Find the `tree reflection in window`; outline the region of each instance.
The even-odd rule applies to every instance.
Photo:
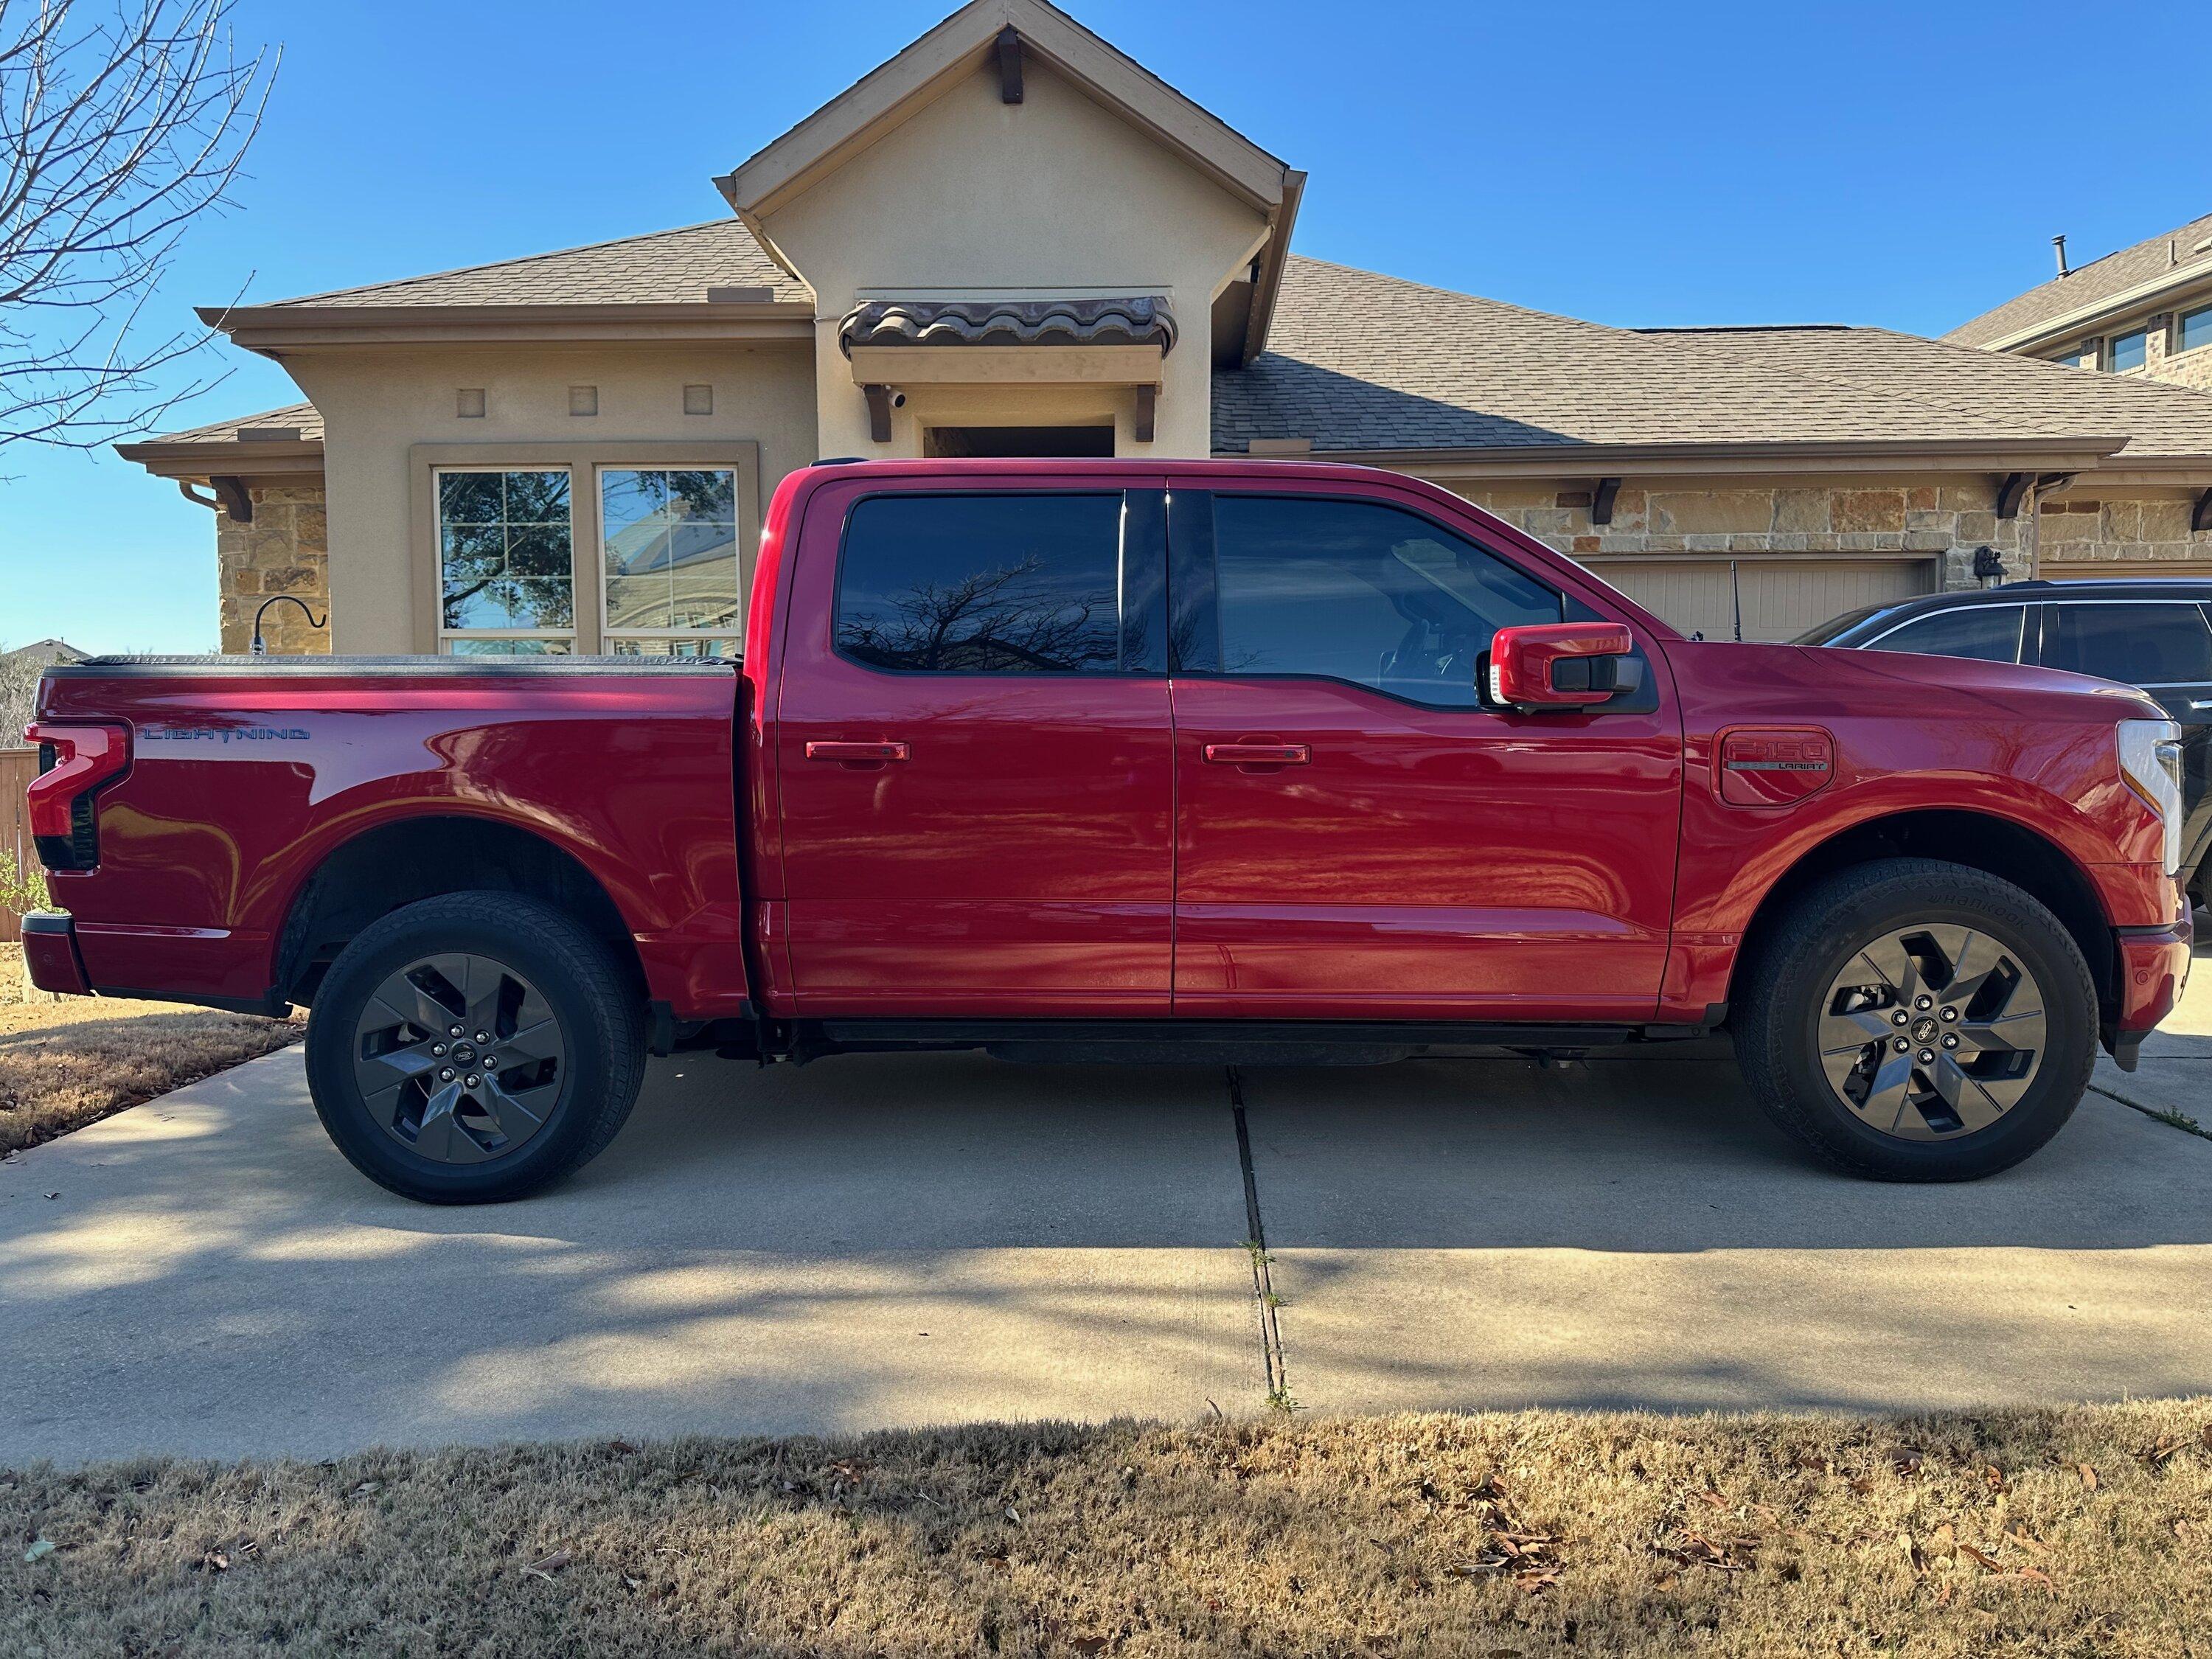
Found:
[[[1118,592],[1121,505],[1119,495],[954,495],[878,496],[858,504],[849,519],[840,568],[836,638],[842,653],[872,665],[905,672],[962,673],[1055,673],[1114,672],[1119,665],[1120,635]]]

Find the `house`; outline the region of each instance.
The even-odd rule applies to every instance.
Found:
[[[1782,639],[1851,605],[2008,574],[2185,569],[2212,557],[2212,394],[1863,327],[1620,330],[1296,256],[1291,246],[1305,177],[1042,0],[975,0],[715,182],[728,211],[696,226],[463,270],[202,314],[238,345],[283,363],[307,401],[120,447],[216,514],[224,648],[240,650],[265,598],[288,592],[331,610],[327,633],[279,606],[266,626],[275,650],[363,652],[727,652],[734,646],[767,493],[786,472],[822,455],[1318,456],[1364,461],[1441,482],[1582,561],[1685,629],[1728,629]]]
[[[1954,343],[2115,374],[2163,380],[2212,392],[2212,214],[2073,270],[2067,266],[2063,237],[2055,238],[2059,270],[2052,279],[1954,329],[1943,337]]]
[[[49,638],[12,648],[0,648],[0,665],[43,667],[52,664],[80,662],[87,659],[88,653],[58,638]]]

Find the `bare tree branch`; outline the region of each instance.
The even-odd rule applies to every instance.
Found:
[[[163,333],[141,322],[188,226],[204,215],[222,212],[265,110],[279,56],[272,51],[240,58],[228,27],[232,0],[0,0],[0,448],[15,442],[91,449],[149,428],[177,404],[220,382],[219,371],[171,384],[164,372],[200,356],[214,336],[199,327]]]

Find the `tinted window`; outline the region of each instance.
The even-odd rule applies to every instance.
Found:
[[[2186,351],[2212,344],[2212,305],[2182,313],[2176,322],[2176,351]]]
[[[1875,649],[2007,662],[2019,662],[2025,608],[2015,605],[1964,607],[1923,617],[1899,627],[1870,644]]]
[[[2129,333],[2114,337],[2109,342],[2110,368],[2115,372],[2124,372],[2144,367],[2147,360],[2147,332],[2139,330]]]
[[[1327,675],[1415,701],[1455,706],[1476,706],[1475,663],[1500,626],[1561,621],[1561,597],[1506,562],[1415,514],[1370,503],[1308,498],[1218,496],[1214,501],[1217,599],[1223,670],[1240,676]]]
[[[836,629],[837,649],[853,659],[885,669],[958,673],[1055,673],[1112,672],[1119,667],[1118,585],[1122,509],[1120,494],[883,496],[860,502],[848,520],[839,572]]]
[[[2053,604],[2047,606],[2043,659],[2046,666],[2138,686],[2212,682],[2212,635],[2197,605],[2173,603]]]

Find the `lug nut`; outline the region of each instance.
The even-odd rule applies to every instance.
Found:
[[[1948,1050],[1959,1047],[1959,1038],[1955,1033],[1945,1033],[1942,1039],[1942,1046]]]
[[[486,1054],[482,1057],[481,1062],[486,1075],[495,1075],[500,1068],[500,1063],[495,1055]]]
[[[432,1046],[431,1051],[434,1056],[442,1058],[447,1052],[446,1044],[437,1043]]]
[[[441,1081],[449,1082],[453,1079],[455,1073],[452,1068],[442,1068],[439,1074]]]
[[[491,1040],[489,1032],[479,1030],[475,1035],[475,1041],[480,1044],[487,1043]]]
[[[458,1038],[463,1035],[463,1027],[458,1024],[449,1026],[448,1035],[452,1037]]]
[[[1936,1057],[1933,1051],[1924,1049],[1920,1051],[1917,1056],[1918,1062],[1923,1065],[1932,1064]]]
[[[1922,994],[1916,999],[1915,1005],[1916,1008],[1924,1011],[1933,1006],[1933,1000],[1931,996],[1925,994]]]
[[[1946,1006],[1941,1012],[1940,1018],[1946,1022],[1957,1022],[1960,1017],[1959,1010],[1952,1006]]]
[[[471,1075],[465,1079],[465,1086],[470,1089],[474,1089],[479,1086],[480,1079],[477,1076]]]
[[[1908,1024],[1910,1017],[1906,1012],[1901,1009],[1893,1014],[1893,1024],[1899,1026],[1903,1026]]]
[[[1896,1051],[1901,1053],[1905,1052],[1910,1049],[1911,1045],[1908,1040],[1902,1036],[1894,1039],[1894,1047]]]

